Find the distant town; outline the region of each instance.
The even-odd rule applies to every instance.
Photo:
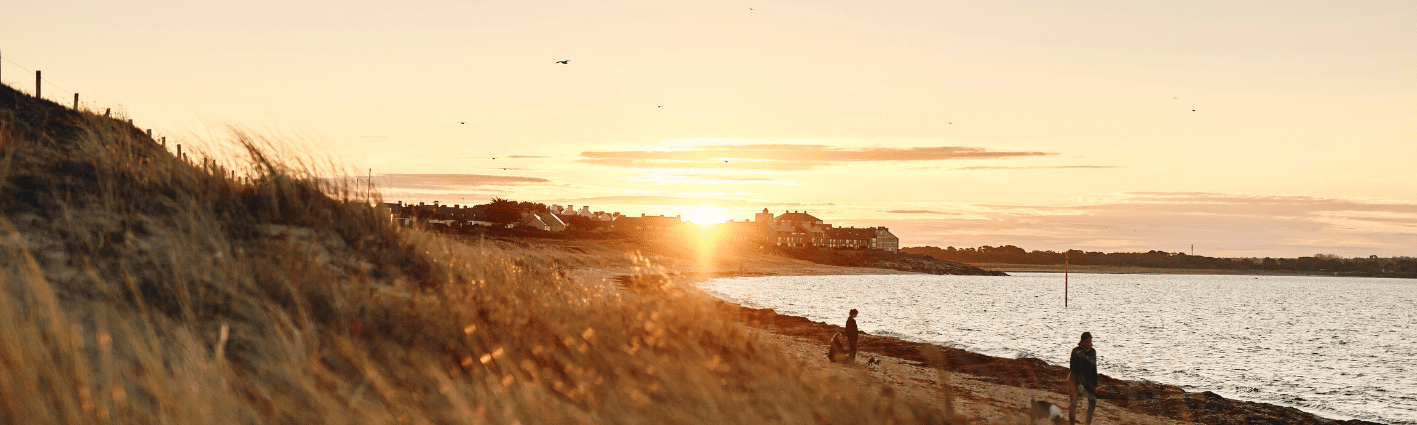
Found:
[[[840,227],[830,224],[806,211],[783,211],[778,214],[765,209],[748,219],[701,225],[684,221],[681,216],[649,215],[628,216],[615,212],[593,211],[591,206],[557,205],[494,199],[490,203],[479,205],[407,204],[400,202],[381,204],[391,220],[403,226],[418,226],[454,234],[471,234],[567,239],[597,239],[632,238],[668,240],[702,238],[706,229],[716,239],[752,246],[819,251],[893,254],[898,258],[917,257],[970,264],[1063,265],[1066,261],[1077,266],[1108,266],[1180,269],[1233,270],[1239,272],[1291,272],[1318,275],[1417,278],[1417,260],[1410,257],[1377,258],[1347,258],[1318,254],[1311,257],[1285,258],[1220,258],[1156,251],[1127,253],[1029,251],[1011,245],[965,248],[924,246],[901,249],[899,238],[886,227]],[[831,263],[840,259],[807,258],[801,251],[793,254],[812,261]]]
[[[450,206],[436,201],[432,204],[395,202],[382,205],[394,222],[404,226],[424,226],[438,230],[455,233],[486,231],[515,230],[536,234],[567,233],[571,236],[681,237],[693,230],[680,216],[650,215],[628,216],[616,212],[592,211],[590,206],[555,205],[494,199],[491,203],[471,206],[455,204]],[[785,247],[878,250],[895,253],[899,250],[899,238],[886,227],[837,227],[804,211],[784,211],[777,215],[765,208],[751,219],[710,224],[724,237],[735,242]]]

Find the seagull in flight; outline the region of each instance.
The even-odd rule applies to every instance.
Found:
[[[556,63],[561,64],[569,64],[569,61],[571,60],[559,60],[561,61],[556,61]]]

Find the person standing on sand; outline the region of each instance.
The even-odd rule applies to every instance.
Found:
[[[1070,393],[1069,424],[1076,423],[1075,417],[1079,396],[1085,397],[1088,403],[1086,424],[1091,425],[1096,404],[1097,373],[1096,360],[1096,353],[1092,346],[1092,337],[1090,332],[1083,332],[1077,347],[1072,350],[1070,361]]]
[[[848,345],[849,357],[853,363],[855,362],[857,351],[858,328],[855,318],[859,312],[855,309],[851,309],[849,312],[849,317],[846,324],[846,334]]]

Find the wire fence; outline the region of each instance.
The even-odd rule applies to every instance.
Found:
[[[77,112],[85,112],[85,105],[90,107],[87,112],[98,114],[97,103],[93,101],[81,102],[80,94],[57,85],[50,79],[43,78],[42,70],[32,69],[3,56],[3,52],[0,52],[0,84],[5,84],[20,92],[42,99],[50,100],[45,95],[52,92],[47,87],[64,94],[63,101],[72,98],[72,104],[68,105]],[[6,79],[15,80],[12,76],[13,71],[7,73],[5,67],[6,62],[13,67],[25,71],[25,75],[34,75],[34,82],[33,91],[27,90],[25,84],[9,84]],[[155,136],[151,128],[144,130],[149,137],[167,147],[167,136],[159,134]],[[113,107],[105,107],[102,113],[105,117],[113,117]],[[176,154],[182,158],[186,158],[180,144],[175,144]],[[130,116],[125,118],[129,124],[138,127]],[[69,103],[62,101],[53,101],[58,104],[65,105]],[[118,115],[127,115],[124,111],[119,110]]]

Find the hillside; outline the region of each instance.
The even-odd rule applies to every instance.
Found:
[[[5,286],[0,294],[0,418],[31,423],[502,423],[945,423],[960,419],[927,403],[897,400],[879,385],[860,385],[800,373],[802,366],[718,311],[711,299],[669,286],[661,296],[646,297],[572,280],[574,270],[609,265],[647,272],[664,269],[651,257],[598,258],[543,251],[528,253],[503,243],[461,243],[424,231],[399,229],[323,170],[288,159],[263,138],[236,132],[229,143],[246,157],[228,162],[181,159],[126,122],[74,110],[0,86],[0,272]]]

